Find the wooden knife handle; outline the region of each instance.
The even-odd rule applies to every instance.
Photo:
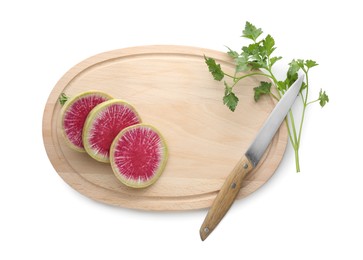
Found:
[[[253,167],[252,163],[247,159],[244,155],[236,165],[222,186],[213,203],[200,229],[200,235],[203,242],[208,236],[215,228],[225,215],[230,208],[236,197],[242,185],[242,182],[247,173],[251,171]]]

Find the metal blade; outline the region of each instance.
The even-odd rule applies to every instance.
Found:
[[[273,110],[258,133],[256,137],[250,146],[245,154],[250,161],[255,168],[271,141],[290,109],[299,93],[303,80],[304,76],[302,74],[286,92],[282,97]]]

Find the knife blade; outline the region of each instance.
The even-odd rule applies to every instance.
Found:
[[[257,166],[260,160],[273,138],[290,109],[299,93],[304,77],[302,74],[298,78],[285,93],[270,114],[245,153],[235,166],[225,181],[212,204],[200,229],[200,236],[203,241],[211,234],[230,208],[241,188],[244,177]]]

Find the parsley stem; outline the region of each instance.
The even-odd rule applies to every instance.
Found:
[[[236,78],[234,76],[230,75],[227,73],[223,72],[224,75],[229,77],[233,79]]]
[[[298,141],[298,147],[299,149],[301,137],[303,124],[304,122],[306,107],[307,107],[309,103],[311,103],[312,102],[307,103],[308,96],[309,84],[308,79],[309,81],[308,75],[308,71],[304,70],[306,82],[306,86],[305,99],[303,99],[303,107],[301,119],[300,124],[299,134]],[[303,95],[301,92],[300,95]],[[318,100],[314,101],[315,102]]]
[[[284,119],[287,129],[289,138],[292,145],[295,150],[295,146],[294,141],[292,137],[290,127],[286,116],[285,121]]]
[[[289,139],[294,150],[295,157],[296,171],[296,172],[300,172],[299,155],[299,144],[295,141],[294,141],[293,136],[292,137],[290,126],[288,120],[288,116],[287,118],[286,116],[285,121],[287,127]],[[293,130],[295,137],[295,139],[296,141],[296,135],[295,135],[296,131],[294,130]]]
[[[224,73],[224,75],[229,77],[233,79],[237,79],[235,80],[238,81],[251,76],[258,75],[267,77],[273,79],[273,77],[271,75],[259,72],[255,72],[253,73],[245,74],[245,75],[238,77],[236,77],[226,73]]]
[[[294,137],[294,143],[296,144],[298,143],[297,134],[296,130],[294,117],[291,108],[289,111],[289,115],[291,124]]]
[[[306,104],[306,105],[310,105],[311,104],[319,101],[319,99],[317,99],[312,101],[311,101],[307,103]]]
[[[270,92],[270,95],[277,101],[279,101],[279,98],[277,96]]]
[[[229,77],[233,79],[233,85],[231,86],[232,90],[234,86],[241,80],[248,77],[257,75],[262,76],[263,76],[273,79],[273,76],[272,76],[268,74],[259,72],[255,72],[247,74],[244,75],[239,77],[233,76],[227,73],[225,73],[223,72],[225,76]],[[276,96],[275,98],[278,100]]]
[[[295,158],[296,168],[296,172],[300,172],[299,156],[299,152],[298,149],[294,149],[295,151]]]
[[[270,77],[274,82],[276,87],[277,86],[278,86],[277,82],[278,84],[278,81],[272,72],[272,69],[270,68],[269,67],[268,72],[270,73]]]
[[[300,124],[299,134],[297,143],[298,145],[298,149],[299,149],[301,137],[302,129],[303,124],[305,115],[306,105],[305,103],[304,106],[302,113],[302,116]]]
[[[276,89],[278,85],[278,81],[272,72],[272,67],[270,66],[271,67],[267,68],[268,73],[269,71],[270,77],[273,81],[274,83],[274,84],[276,87]],[[282,92],[281,94],[280,92],[277,88],[277,92],[279,96],[279,100],[282,96]]]

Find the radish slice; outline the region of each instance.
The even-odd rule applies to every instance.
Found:
[[[83,131],[83,141],[86,152],[92,157],[98,161],[107,163],[109,162],[110,148],[114,139],[120,131],[127,127],[140,123],[141,119],[135,109],[125,101],[117,99],[112,99],[97,106],[89,113]]]
[[[111,166],[115,175],[121,182],[130,187],[137,188],[144,188],[154,183],[161,175],[165,167],[168,155],[167,145],[164,139],[158,130],[153,126],[145,124],[138,124],[126,128],[117,135],[111,146],[110,155]]]
[[[64,104],[61,110],[61,121],[62,133],[65,139],[68,146],[77,151],[81,152],[85,151],[82,139],[82,134],[85,121],[88,115],[93,108],[102,103],[113,98],[105,93],[97,91],[88,91],[79,94],[67,100]],[[61,97],[66,98],[64,95]]]

